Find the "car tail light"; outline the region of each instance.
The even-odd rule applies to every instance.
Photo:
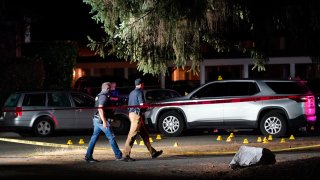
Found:
[[[15,115],[19,117],[23,116],[22,115],[22,107],[16,107],[15,111]]]
[[[315,123],[316,119],[315,110],[316,106],[315,108],[315,100],[314,96],[307,96],[303,99],[305,99],[305,113],[307,117],[307,121],[311,123]]]
[[[305,114],[307,118],[307,121],[310,123],[315,123],[316,121],[316,117],[315,113],[316,109],[315,104],[315,100],[314,96],[310,96],[312,95],[308,96],[300,97],[295,97],[289,98],[296,101],[297,102],[304,102],[304,106]]]

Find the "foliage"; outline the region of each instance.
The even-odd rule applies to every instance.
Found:
[[[168,64],[172,64],[178,67],[184,68],[190,59],[191,65],[191,69],[196,73],[199,69],[199,64],[203,59],[204,52],[203,45],[210,45],[209,51],[214,51],[218,53],[225,52],[233,52],[237,51],[242,52],[253,58],[254,67],[261,71],[265,70],[264,65],[268,60],[269,42],[271,37],[278,33],[296,33],[297,30],[305,29],[319,25],[319,15],[318,11],[311,11],[311,15],[306,14],[304,10],[312,9],[307,2],[278,1],[274,0],[261,2],[252,0],[247,1],[237,0],[165,0],[167,1],[153,0],[83,0],[83,2],[91,6],[91,10],[92,18],[101,25],[107,35],[99,40],[89,39],[90,43],[87,45],[98,54],[103,57],[110,54],[114,54],[119,58],[127,60],[131,62],[136,62],[138,66],[138,70],[155,75],[167,72],[167,68]],[[295,16],[295,8],[306,17],[312,17],[306,28],[300,24],[295,24],[295,20],[300,17]],[[241,40],[250,40],[255,42],[255,46],[247,47],[241,45]],[[319,3],[314,0],[310,0],[317,8]],[[296,21],[301,24],[304,21]],[[298,8],[302,5],[303,8]]]
[[[72,80],[73,68],[75,64],[77,56],[77,47],[74,43],[68,42],[44,42],[42,43],[36,43],[26,44],[25,51],[24,55],[30,57],[35,57],[40,58],[43,62],[45,71],[44,84],[44,89],[70,89],[72,86]]]
[[[2,67],[0,73],[1,77],[0,86],[0,100],[1,106],[9,94],[16,91],[33,90],[38,90],[43,88],[44,74],[45,76],[44,67],[42,61],[38,58],[14,58],[10,59],[3,59],[2,63]]]

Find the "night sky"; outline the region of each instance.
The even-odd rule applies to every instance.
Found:
[[[88,5],[83,3],[82,0],[24,0],[5,0],[5,8],[7,13],[12,17],[20,17],[24,15],[31,17],[32,21],[31,30],[31,37],[33,41],[44,40],[86,40],[87,35],[94,36],[98,36],[102,34],[101,24],[99,25],[91,18],[92,14],[89,14],[91,7]]]

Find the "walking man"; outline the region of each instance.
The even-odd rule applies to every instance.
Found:
[[[113,115],[113,113],[111,109],[105,109],[105,108],[108,104],[110,100],[109,99],[110,96],[109,91],[111,86],[110,82],[106,82],[102,84],[102,89],[100,93],[96,96],[95,101],[95,106],[99,108],[93,117],[93,124],[94,128],[92,137],[91,137],[85,157],[86,162],[98,162],[97,160],[92,157],[95,145],[99,137],[100,132],[103,131],[110,144],[115,155],[116,160],[124,160],[122,157],[122,153],[119,148],[116,141],[115,136],[110,126],[110,121]]]
[[[142,119],[140,119],[141,117],[141,111],[139,107],[129,107],[129,116],[130,122],[131,124],[129,133],[127,139],[125,143],[124,154],[124,160],[127,161],[134,161],[136,160],[130,157],[131,150],[137,135],[139,134],[142,138],[144,142],[145,145],[150,153],[152,158],[156,158],[161,155],[163,151],[162,150],[158,151],[155,150],[151,145],[149,140],[149,136],[148,132],[145,127]],[[135,89],[130,92],[128,102],[128,106],[136,106],[143,105],[144,101],[143,97],[143,93],[141,89],[142,83],[141,79],[136,79],[135,82]]]

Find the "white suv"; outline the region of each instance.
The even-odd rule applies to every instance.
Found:
[[[153,104],[145,113],[146,123],[167,136],[179,136],[185,129],[204,128],[233,129],[259,129],[265,135],[273,135],[273,137],[280,137],[285,135],[290,130],[294,130],[306,126],[308,122],[313,123],[316,121],[314,96],[304,81],[274,80],[224,80],[222,81],[213,81],[202,86],[185,96],[164,101],[157,104]]]

